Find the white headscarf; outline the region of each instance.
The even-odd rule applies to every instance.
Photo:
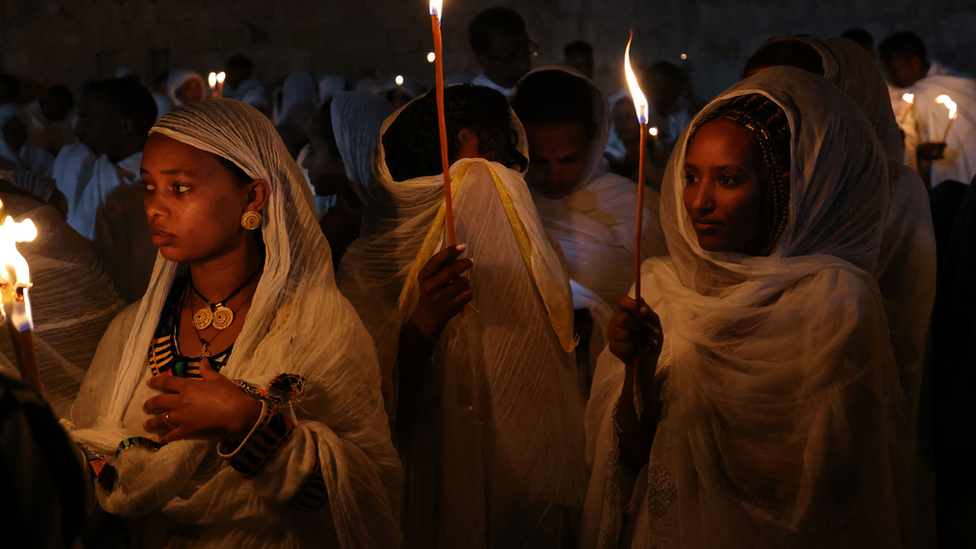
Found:
[[[282,90],[281,109],[277,116],[276,126],[295,125],[307,130],[309,119],[314,113],[317,97],[315,81],[308,72],[296,72],[289,75],[284,84]]]
[[[331,523],[342,547],[397,546],[396,511],[399,494],[399,462],[390,440],[373,345],[352,308],[335,287],[329,247],[319,228],[307,184],[268,119],[252,107],[236,100],[216,99],[190,104],[163,117],[151,131],[231,161],[252,178],[268,181],[271,195],[263,212],[262,232],[266,253],[265,266],[241,332],[222,375],[264,386],[274,377],[286,372],[309,377],[306,390],[285,409],[298,428],[265,472],[248,482],[225,463],[200,471],[203,461],[212,459],[212,441],[177,441],[152,452],[128,450],[115,460],[121,485],[113,493],[99,492],[100,503],[107,511],[132,517],[159,510],[180,524],[224,525],[216,546],[241,546],[232,521],[268,526],[262,547],[291,547],[311,543],[309,535],[323,535],[319,525]],[[114,445],[141,425],[141,405],[147,395],[144,383],[148,349],[179,265],[159,256],[146,296],[109,329],[73,410],[73,422],[84,429],[73,436],[106,453],[114,452]],[[320,462],[329,497],[323,516],[313,516],[297,523],[286,519],[295,512],[266,502],[301,487],[302,479],[287,476],[296,468],[310,468],[312,459]],[[280,524],[291,524],[282,536]]]
[[[671,258],[646,261],[643,267],[643,298],[662,318],[665,346],[658,364],[658,376],[666,377],[662,412],[650,456],[634,490],[628,535],[648,546],[668,543],[684,548],[899,546],[899,523],[913,520],[898,508],[895,474],[907,453],[906,406],[900,389],[879,290],[870,273],[877,261],[889,199],[885,155],[866,117],[850,99],[823,78],[792,67],[773,67],[748,78],[712,101],[691,126],[732,98],[757,93],[774,101],[785,113],[792,131],[789,220],[768,257],[702,250],[683,202],[687,131],[674,150],[662,190],[661,214]],[[594,464],[585,514],[582,547],[616,547],[627,501],[621,501],[622,479],[614,417],[623,379],[623,365],[607,351],[601,357],[587,412],[588,456]]]
[[[580,505],[586,474],[582,459],[582,401],[571,351],[574,345],[569,284],[557,253],[551,246],[520,172],[480,159],[462,159],[451,167],[457,237],[475,262],[468,275],[475,296],[470,311],[451,320],[436,346],[432,368],[415,398],[434,410],[412,403],[412,421],[398,421],[400,448],[408,479],[404,507],[405,538],[425,546],[439,536],[442,547],[483,547],[488,536],[496,547],[521,546],[531,540],[547,540],[568,523],[559,523]],[[381,139],[375,158],[362,235],[345,253],[338,276],[342,290],[356,306],[376,342],[388,391],[394,392],[394,369],[400,328],[417,306],[417,272],[434,253],[446,246],[442,175],[394,181],[386,164],[386,152]],[[524,130],[513,113],[511,123],[520,153],[528,155]],[[413,101],[390,117],[383,125],[384,133]]]
[[[203,97],[206,97],[207,91],[207,85],[202,75],[192,70],[186,69],[175,71],[169,74],[167,85],[167,90],[168,96],[174,107],[181,107],[186,103],[177,96],[177,91],[187,82],[191,80],[197,80],[200,84]]]
[[[332,99],[331,110],[332,127],[338,149],[346,170],[346,175],[359,199],[365,203],[366,199],[366,189],[369,183],[373,156],[380,138],[380,132],[384,121],[392,113],[392,108],[386,100],[374,94],[353,91],[339,93]]]
[[[318,86],[319,87],[318,104],[320,105],[335,97],[335,96],[346,89],[346,78],[338,75],[326,75],[320,78]]]

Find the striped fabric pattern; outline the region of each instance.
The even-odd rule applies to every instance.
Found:
[[[291,505],[303,510],[312,511],[319,509],[328,501],[328,492],[326,487],[318,454],[316,454],[313,471],[308,478],[291,503]]]
[[[222,447],[218,447],[218,452],[220,456],[228,460],[229,464],[245,478],[249,478],[257,475],[272,457],[279,447],[285,444],[294,431],[294,426],[290,420],[268,405],[267,402],[263,402],[261,416],[245,439],[238,448],[229,454],[225,454]]]

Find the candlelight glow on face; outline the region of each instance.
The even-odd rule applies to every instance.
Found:
[[[941,95],[936,98],[937,103],[945,105],[949,111],[949,119],[952,120],[956,118],[957,112],[957,104],[947,95]]]
[[[31,286],[29,268],[26,260],[16,248],[16,242],[31,242],[37,237],[37,230],[32,221],[28,219],[22,222],[17,222],[9,215],[0,227],[0,257],[6,268],[0,271],[0,294],[2,298],[4,316],[15,326],[18,331],[28,330],[33,328],[27,289]]]
[[[649,108],[647,100],[640,88],[635,74],[632,69],[630,59],[630,50],[633,37],[632,31],[625,50],[625,60],[624,65],[627,82],[637,111],[638,120],[640,124],[647,124],[649,116]]]

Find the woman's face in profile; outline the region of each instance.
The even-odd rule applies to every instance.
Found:
[[[253,185],[243,185],[234,179],[233,174],[213,155],[157,133],[152,135],[146,143],[140,173],[146,188],[144,203],[153,242],[167,260],[181,262],[199,262],[223,256],[245,245],[248,233],[241,225],[241,218],[250,200]]]
[[[760,254],[766,240],[763,219],[762,197],[764,186],[762,171],[762,156],[757,141],[750,130],[734,122],[720,118],[707,123],[699,128],[688,148],[684,164],[685,185],[683,197],[685,207],[690,217],[701,247],[707,251],[720,252],[736,252],[754,255]]]

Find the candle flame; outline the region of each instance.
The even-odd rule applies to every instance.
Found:
[[[427,60],[430,64],[431,63],[435,62],[436,58],[436,54],[433,52],[429,52],[427,56]]]
[[[936,98],[936,102],[945,105],[949,111],[949,119],[952,120],[956,118],[957,112],[957,104],[947,95],[941,95]]]
[[[625,72],[628,84],[635,106],[639,123],[646,124],[649,117],[649,109],[647,100],[640,88],[635,74],[631,68],[630,55],[630,50],[633,37],[633,32],[631,29],[630,38],[627,44],[625,52]]]
[[[214,72],[210,72],[208,78],[208,82],[210,87],[213,88],[216,86],[217,80],[217,74]]]
[[[651,136],[656,137],[658,136],[659,132],[658,128],[656,127],[650,127],[648,131]]]
[[[16,242],[31,242],[37,237],[37,229],[31,220],[27,219],[22,222],[16,222],[12,217],[8,216],[0,228],[0,257],[5,265],[6,269],[0,270],[0,292],[2,296],[4,316],[9,318],[17,329],[21,331],[33,328],[30,305],[27,295],[27,289],[31,286],[29,268],[26,260],[19,252],[16,247]]]
[[[436,16],[439,21],[442,15],[443,0],[430,0],[429,4],[430,14]]]
[[[397,86],[402,86],[404,82],[404,77],[401,75],[397,75],[395,78],[395,82]]]
[[[914,101],[914,95],[910,93],[905,93],[902,97],[903,100],[910,105],[912,105]]]
[[[221,84],[223,84],[225,80],[226,74],[222,71],[216,75],[217,82]]]

